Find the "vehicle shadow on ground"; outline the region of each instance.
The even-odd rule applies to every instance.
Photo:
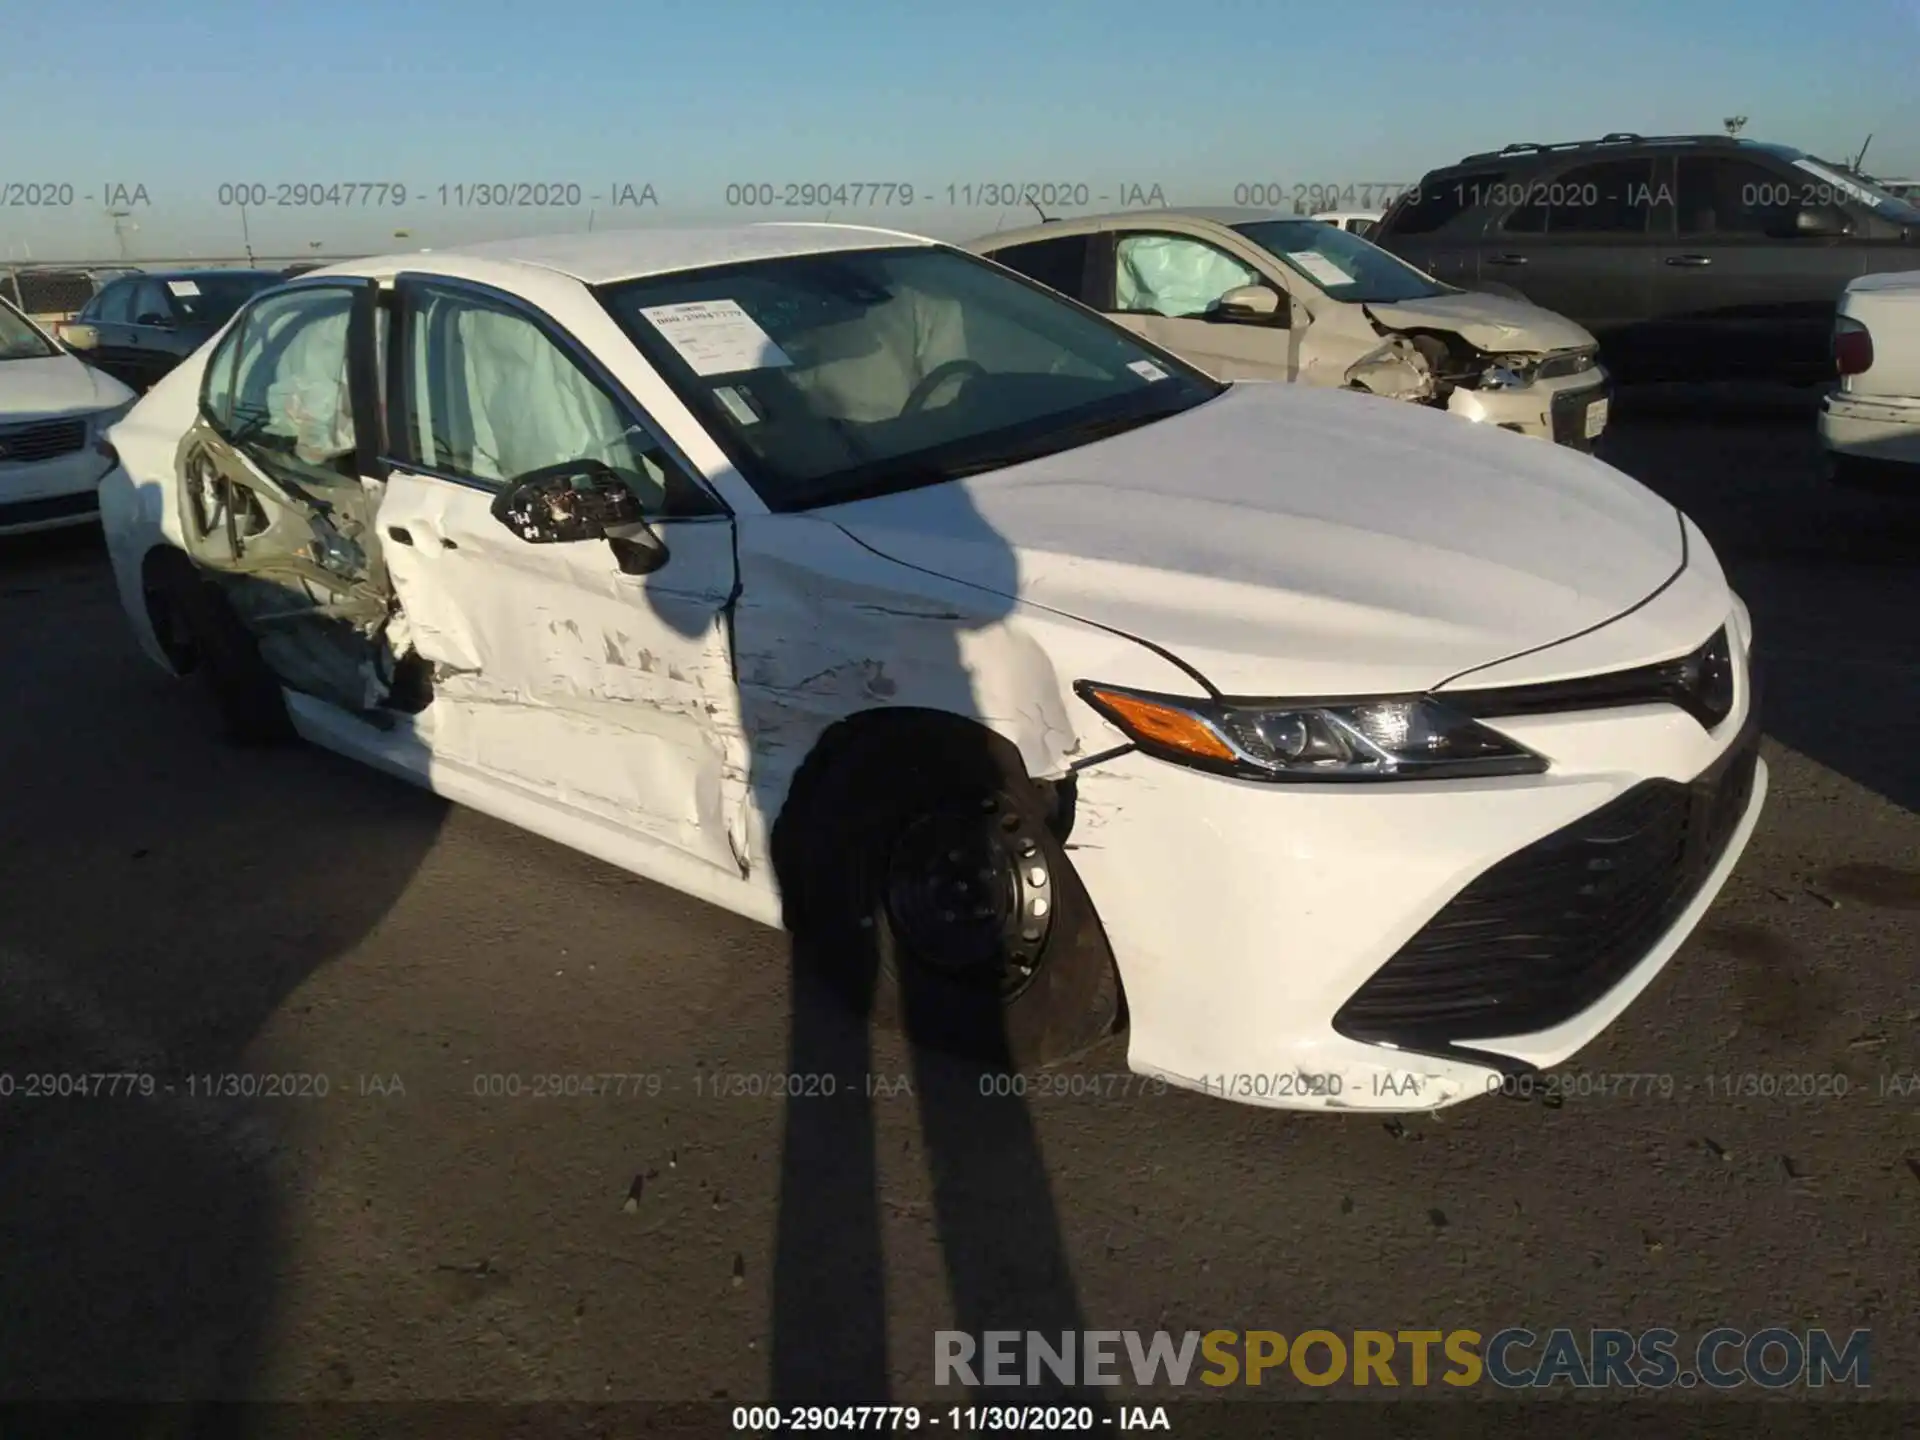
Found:
[[[1920,630],[1909,619],[1920,602],[1920,486],[1911,496],[1862,494],[1825,481],[1815,423],[1817,395],[1729,386],[1623,390],[1618,423],[1608,436],[1602,455],[1680,507],[1700,525],[1754,618],[1766,732],[1784,744],[1908,810],[1920,810],[1920,755],[1911,744],[1912,717],[1920,708]]]
[[[311,973],[356,944],[391,908],[440,830],[442,803],[316,750],[242,751],[220,743],[210,701],[154,670],[128,640],[97,531],[0,541],[0,666],[9,678],[9,703],[0,710],[0,773],[8,777],[0,830],[0,1144],[0,1400],[195,1400],[244,1398],[262,1366],[280,1262],[286,1253],[277,1129],[289,1106],[326,1102],[223,1097],[218,1079]],[[299,1070],[297,1053],[271,1056],[276,1073]]]
[[[793,920],[800,870],[838,835],[826,813],[796,805],[782,817],[771,846],[792,929],[788,1074],[797,1077],[834,1077],[832,1097],[790,1089],[784,1113],[773,1276],[770,1399],[779,1404],[882,1403],[934,1353],[934,1334],[911,1338],[915,1353],[890,1356],[877,1110],[884,1105],[916,1104],[931,1185],[933,1230],[947,1279],[953,1328],[977,1339],[986,1330],[1080,1332],[1081,1308],[1033,1116],[1024,1097],[992,1092],[1013,1066],[1014,1048],[1001,1033],[970,1059],[957,1058],[933,1039],[955,997],[910,965],[891,982],[872,923],[842,952],[824,955]],[[786,581],[777,537],[762,547],[759,536],[796,523],[793,517],[748,518],[740,523],[741,593],[734,626],[751,795],[763,815],[779,812],[799,755],[777,761],[801,725],[795,717],[832,715],[848,708],[842,684],[869,686],[853,710],[907,703],[985,720],[962,646],[964,636],[1002,621],[1019,584],[1015,556],[957,483],[915,492],[929,529],[971,556],[969,572],[987,589],[960,586],[890,562],[875,562],[873,584],[826,596],[811,588],[784,605],[773,596]],[[900,1030],[910,1053],[912,1099],[868,1090],[875,1071],[874,1026]],[[1089,1397],[1043,1376],[1040,1384],[993,1388],[992,1400]],[[998,998],[987,995],[988,1031],[1001,1024]],[[900,777],[876,772],[865,782],[884,789]],[[796,624],[815,637],[788,648]],[[956,1380],[950,1399],[964,1404],[967,1388]],[[912,598],[895,588],[927,586]]]

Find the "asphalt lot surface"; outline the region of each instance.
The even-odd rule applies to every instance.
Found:
[[[1872,1326],[1876,1393],[1920,1398],[1920,1094],[1890,1094],[1888,1078],[1920,1074],[1919,504],[1823,490],[1808,411],[1767,397],[1681,392],[1624,397],[1609,456],[1695,514],[1751,605],[1767,663],[1771,802],[1746,858],[1701,930],[1652,989],[1570,1070],[1675,1076],[1676,1093],[1574,1097],[1557,1107],[1492,1098],[1406,1121],[1269,1112],[1190,1095],[982,1099],[978,1071],[875,1042],[875,1096],[845,1067],[834,1099],[767,1099],[746,1076],[859,1063],[860,1037],[789,977],[784,938],[311,748],[260,754],[223,748],[196,693],[149,670],[127,639],[97,537],[1,543],[0,1071],[282,1075],[325,1098],[206,1098],[211,1078],[128,1099],[0,1100],[0,1394],[384,1399],[757,1399],[779,1372],[865,1387],[842,1398],[953,1400],[931,1388],[936,1329],[1384,1328]],[[488,1076],[633,1075],[626,1098],[487,1096]],[[1729,1098],[1708,1076],[1845,1076],[1845,1095]],[[1074,1068],[1123,1074],[1119,1041]]]

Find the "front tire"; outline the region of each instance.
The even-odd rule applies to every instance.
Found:
[[[774,836],[774,849],[798,956],[822,975],[851,1005],[930,1047],[1016,1068],[1050,1065],[1087,1049],[1114,1029],[1121,1008],[1116,972],[1093,906],[1053,826],[1054,807],[1005,742],[966,721],[929,719],[876,724],[803,769]]]

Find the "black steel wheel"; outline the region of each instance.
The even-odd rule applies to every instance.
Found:
[[[797,949],[858,1007],[938,1048],[1014,1065],[1046,1065],[1081,1051],[1112,1031],[1119,1014],[1118,982],[1097,916],[1050,821],[1051,805],[1004,742],[966,721],[924,718],[879,723],[802,771],[775,833],[775,854]]]

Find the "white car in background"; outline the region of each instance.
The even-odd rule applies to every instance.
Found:
[[[1311,218],[1329,224],[1353,234],[1369,239],[1385,212],[1381,210],[1360,210],[1356,211],[1332,211],[1315,213]]]
[[[1839,387],[1823,397],[1819,429],[1832,478],[1846,483],[1886,479],[1905,484],[1920,482],[1920,271],[1870,274],[1853,279],[1840,297],[1832,340]]]
[[[1608,422],[1609,382],[1594,336],[1582,326],[1515,295],[1466,291],[1438,281],[1367,240],[1321,221],[1255,210],[1195,208],[1086,217],[979,237],[968,248],[1084,303],[1223,380],[1286,380],[1303,385],[1354,390],[1439,409],[1470,421],[1590,451]]]
[[[0,534],[24,533],[92,523],[98,516],[96,486],[110,464],[96,447],[108,426],[122,415],[135,398],[133,391],[67,353],[41,328],[11,304],[0,299]]]
[[[345,263],[262,294],[115,426],[102,510],[123,605],[149,657],[174,673],[205,671],[235,739],[304,737],[634,872],[795,934],[795,949],[850,995],[934,1042],[1021,1066],[1077,1053],[1129,1016],[1132,1068],[1231,1099],[1284,1107],[1422,1110],[1488,1093],[1513,1073],[1561,1062],[1601,1031],[1670,959],[1725,882],[1757,820],[1767,783],[1748,678],[1749,620],[1699,530],[1670,504],[1593,458],[1335,390],[1224,383],[1047,289],[947,245],[882,230],[791,224],[520,240]]]

